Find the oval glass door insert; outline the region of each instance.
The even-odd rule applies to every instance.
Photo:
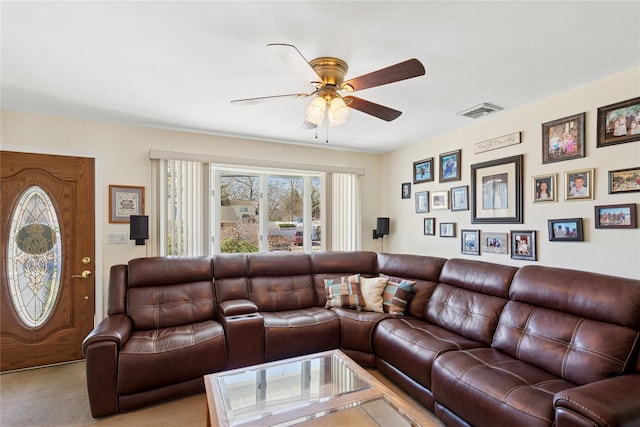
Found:
[[[33,186],[26,189],[15,207],[9,231],[7,259],[9,285],[12,303],[21,321],[29,328],[38,328],[46,322],[53,310],[59,292],[62,263],[62,253],[61,236],[58,219],[53,203],[45,191],[40,186]]]

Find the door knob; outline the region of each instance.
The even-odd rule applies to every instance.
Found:
[[[90,277],[91,275],[91,271],[87,270],[86,270],[79,275],[72,275],[72,278],[83,278],[85,279]]]

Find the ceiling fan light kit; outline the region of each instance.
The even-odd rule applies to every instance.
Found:
[[[424,66],[416,59],[411,59],[349,80],[345,82],[344,79],[348,69],[347,63],[339,58],[329,57],[321,57],[308,61],[295,46],[288,44],[268,44],[269,48],[288,65],[306,78],[310,78],[310,84],[314,86],[315,90],[308,94],[291,94],[234,100],[230,102],[247,105],[272,99],[286,98],[315,97],[306,108],[306,119],[302,129],[311,129],[319,127],[324,123],[327,117],[327,126],[334,126],[344,123],[349,115],[350,109],[354,109],[386,121],[393,121],[402,114],[400,111],[353,96],[342,97],[337,91],[352,92],[420,76],[425,74]]]

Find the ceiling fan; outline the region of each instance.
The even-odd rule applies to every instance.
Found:
[[[412,59],[348,80],[344,80],[348,67],[347,63],[339,58],[329,57],[321,57],[308,61],[294,45],[276,43],[267,45],[274,53],[311,83],[316,89],[309,93],[298,93],[232,100],[232,103],[245,105],[285,98],[299,98],[314,97],[306,109],[307,116],[302,128],[311,129],[316,128],[324,123],[328,126],[333,126],[344,123],[349,113],[349,109],[354,109],[386,121],[392,121],[399,117],[403,112],[350,95],[344,96],[339,92],[353,92],[420,76],[425,74],[425,68],[419,60]]]

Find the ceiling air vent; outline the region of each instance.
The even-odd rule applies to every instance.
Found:
[[[504,108],[492,104],[486,103],[482,103],[482,104],[469,108],[463,111],[457,113],[457,115],[463,116],[475,119],[500,111]]]

